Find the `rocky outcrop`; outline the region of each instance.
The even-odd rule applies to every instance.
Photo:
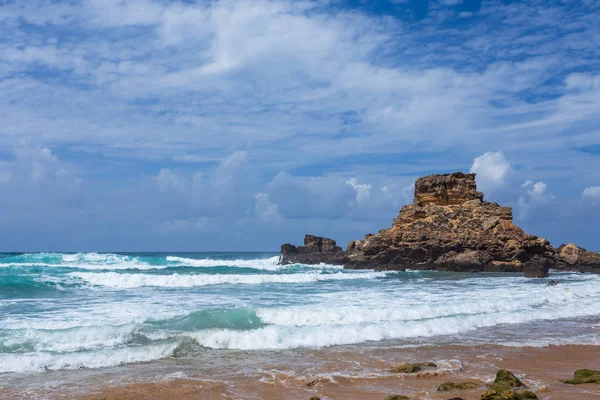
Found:
[[[367,234],[364,239],[350,242],[345,251],[341,251],[334,240],[307,235],[305,239],[305,246],[297,248],[288,244],[282,246],[282,263],[296,262],[317,263],[321,262],[341,264],[350,269],[429,269],[466,272],[523,272],[532,277],[545,277],[549,268],[600,271],[600,255],[570,244],[554,249],[546,239],[527,234],[513,223],[512,209],[493,202],[484,202],[482,193],[477,191],[475,175],[458,172],[452,174],[432,175],[420,178],[415,182],[414,203],[403,206],[390,228],[381,230],[378,234]]]
[[[600,254],[579,247],[572,243],[559,246],[556,250],[557,259],[558,259],[563,269],[575,269],[584,272],[600,272]]]
[[[285,244],[281,246],[280,264],[292,264],[296,263],[309,264],[327,263],[332,264],[343,264],[345,261],[345,255],[341,247],[337,246],[336,241],[329,238],[320,237],[312,235],[305,235],[304,242],[304,246],[295,246],[291,244]]]

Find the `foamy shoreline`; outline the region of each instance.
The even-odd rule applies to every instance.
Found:
[[[80,382],[66,382],[64,373],[54,373],[62,377],[63,383],[35,389],[14,387],[0,389],[0,398],[30,398],[91,400],[96,399],[116,400],[167,399],[309,399],[312,395],[324,399],[384,399],[388,395],[401,394],[413,399],[445,400],[451,397],[460,397],[466,400],[478,400],[499,367],[511,370],[541,399],[581,400],[596,399],[600,393],[600,384],[568,385],[558,381],[571,377],[576,368],[600,368],[600,346],[573,345],[538,347],[510,347],[486,345],[482,346],[429,346],[417,348],[389,348],[365,349],[331,348],[301,352],[283,352],[270,355],[242,352],[226,357],[228,361],[219,360],[214,367],[202,360],[162,360],[151,363],[125,366],[91,375],[81,372]],[[394,374],[389,370],[399,362],[434,361],[439,367],[416,374]],[[445,392],[436,392],[437,386],[448,381],[456,382],[473,381],[482,385],[477,389]],[[72,370],[73,378],[79,373]]]

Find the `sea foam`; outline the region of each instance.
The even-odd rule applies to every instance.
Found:
[[[232,274],[197,275],[187,274],[158,275],[142,274],[121,274],[113,272],[98,273],[74,272],[68,276],[78,278],[90,284],[115,288],[134,288],[147,286],[166,287],[188,287],[223,284],[247,284],[282,283],[305,283],[336,280],[371,279],[382,278],[387,276],[389,272],[338,273],[324,274],[317,272],[290,274],[285,275],[281,274],[242,275]]]

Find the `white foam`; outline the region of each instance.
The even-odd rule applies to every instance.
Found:
[[[82,353],[55,354],[47,353],[12,354],[0,354],[0,373],[11,372],[30,372],[50,370],[69,370],[85,368],[98,368],[115,366],[128,363],[145,362],[159,359],[167,357],[171,355],[177,346],[177,344],[166,344],[164,345],[159,345],[102,350]]]
[[[168,256],[166,259],[171,265],[175,264],[177,266],[202,267],[236,267],[257,269],[264,270],[270,270],[274,271],[282,269],[283,266],[278,265],[279,257],[277,256],[266,259],[256,259],[246,260],[242,259],[232,260],[202,259],[196,259],[172,256]]]
[[[138,329],[138,325],[134,324],[130,324],[122,326],[105,325],[101,326],[87,326],[58,330],[45,330],[29,329],[12,331],[4,340],[3,344],[7,346],[13,346],[29,342],[33,343],[34,349],[38,351],[63,352],[70,352],[108,347],[114,347],[126,343]]]
[[[116,270],[135,269],[146,270],[167,268],[167,265],[151,265],[145,261],[140,261],[138,257],[129,256],[110,253],[80,253],[72,254],[50,253],[23,254],[23,259],[17,262],[2,263],[0,266],[5,267],[44,267],[73,268],[93,270]]]
[[[600,313],[591,306],[600,299],[600,289],[590,285],[571,290],[558,289],[554,287],[542,287],[534,292],[513,293],[511,302],[505,300],[505,289],[488,289],[485,294],[477,290],[470,293],[459,293],[462,299],[454,298],[447,293],[437,294],[433,289],[431,293],[415,294],[416,301],[411,302],[406,299],[396,299],[378,294],[369,299],[362,297],[354,304],[352,299],[343,299],[343,302],[332,303],[335,299],[328,299],[329,305],[320,307],[310,305],[264,308],[257,310],[257,314],[264,323],[285,326],[313,326],[337,324],[336,325],[419,320],[461,315],[493,314],[542,310],[577,304],[582,307],[589,303],[592,308],[581,315],[594,315]],[[407,293],[412,294],[407,287]]]
[[[385,277],[389,272],[334,273],[324,274],[317,272],[290,274],[269,274],[253,275],[219,274],[209,275],[205,274],[199,275],[178,274],[166,275],[134,274],[121,274],[113,272],[100,273],[72,272],[69,276],[78,278],[90,284],[116,288],[134,288],[147,286],[166,287],[188,287],[223,284],[253,284],[276,283],[306,283],[322,281],[364,279],[373,279]]]
[[[286,349],[304,347],[320,347],[394,339],[423,338],[444,335],[453,335],[496,325],[525,323],[538,320],[554,320],[567,317],[577,317],[593,315],[598,313],[591,305],[583,308],[574,304],[558,309],[526,310],[519,312],[503,312],[491,314],[457,315],[423,320],[397,321],[378,323],[345,324],[308,326],[273,325],[250,331],[239,331],[223,329],[214,329],[196,332],[190,334],[199,344],[210,348],[251,350],[264,349]]]

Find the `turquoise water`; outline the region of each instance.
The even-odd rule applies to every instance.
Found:
[[[559,286],[546,286],[547,279],[529,280],[515,274],[464,274],[408,271],[402,272],[348,271],[332,265],[300,265],[278,266],[276,253],[142,253],[118,254],[77,253],[34,253],[30,254],[0,254],[0,373],[12,374],[51,370],[91,369],[199,354],[204,349],[235,349],[245,351],[288,350],[343,345],[360,345],[390,341],[409,345],[453,342],[500,343],[511,345],[577,343],[600,344],[600,276],[564,273],[552,277],[560,281]],[[553,332],[542,334],[523,329],[544,321],[555,321]]]

